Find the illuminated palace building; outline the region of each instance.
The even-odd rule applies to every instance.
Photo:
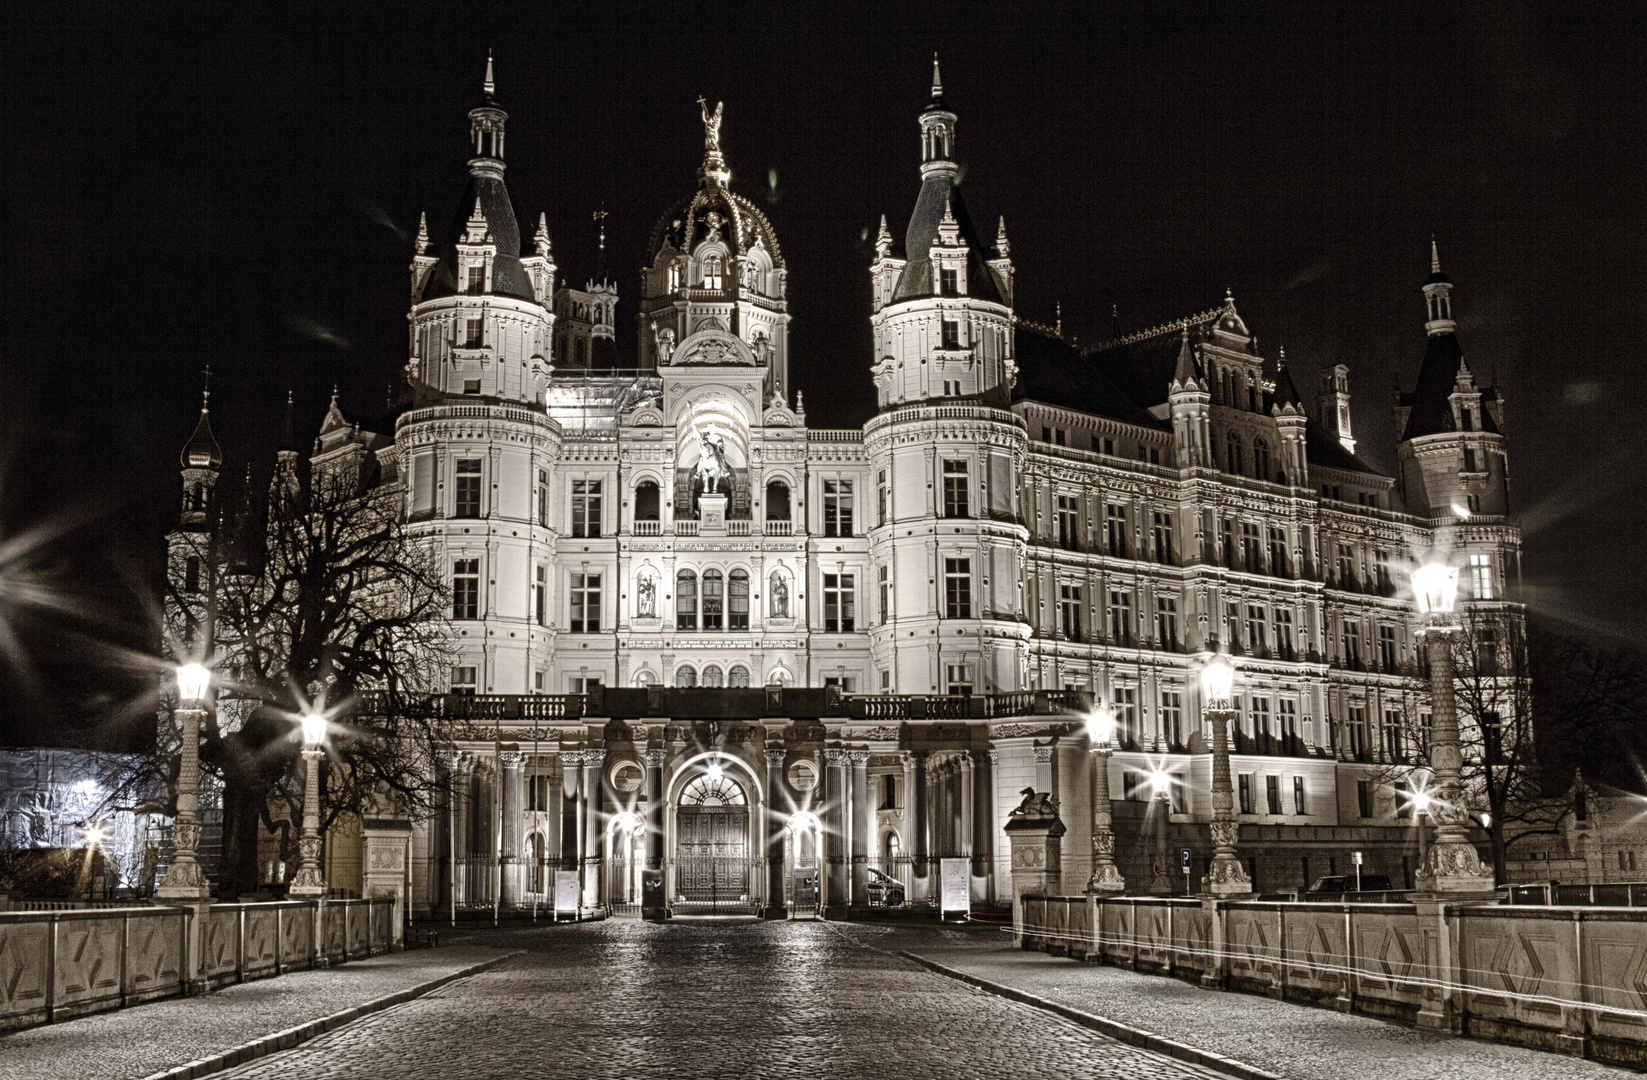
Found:
[[[819,892],[825,909],[938,901],[939,858],[965,858],[975,905],[1010,899],[1007,817],[1027,787],[1053,794],[1065,824],[1063,880],[1077,890],[1092,868],[1094,766],[1082,714],[1093,700],[1114,709],[1116,752],[1109,759],[1118,862],[1133,889],[1196,889],[1211,853],[1210,746],[1197,675],[1212,653],[1228,653],[1237,669],[1233,754],[1242,861],[1262,892],[1351,868],[1352,851],[1400,885],[1417,864],[1418,840],[1394,766],[1421,761],[1410,723],[1427,706],[1407,571],[1435,548],[1453,552],[1469,602],[1516,614],[1520,532],[1509,517],[1501,399],[1464,364],[1438,259],[1422,288],[1428,342],[1416,391],[1400,399],[1397,476],[1384,475],[1356,457],[1347,367],[1326,368],[1309,403],[1280,355],[1263,356],[1230,295],[1209,310],[1087,349],[1018,316],[1006,222],[981,231],[957,187],[956,128],[936,70],[919,122],[918,193],[900,240],[883,217],[869,270],[874,353],[838,367],[873,379],[879,409],[860,429],[812,429],[791,380],[786,252],[765,212],[735,190],[721,143],[722,108],[704,102],[705,153],[694,184],[658,217],[642,260],[634,313],[622,316],[617,284],[558,281],[545,213],[524,238],[505,185],[505,113],[491,91],[470,114],[470,174],[450,231],[420,227],[412,260],[406,387],[390,439],[347,422],[334,401],[317,441],[317,460],[371,454],[449,577],[456,650],[446,706],[485,721],[447,760],[452,805],[409,829],[413,910],[548,904],[574,873],[581,905],[627,908],[652,867],[677,912],[705,902],[779,914]],[[216,446],[186,461],[186,484],[214,482]],[[1160,769],[1174,781],[1158,804],[1144,778]]]

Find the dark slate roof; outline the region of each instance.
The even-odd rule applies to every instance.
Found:
[[[984,256],[993,250],[983,244],[970,218],[960,188],[953,185],[947,175],[939,174],[924,180],[905,235],[904,254],[908,261],[894,290],[893,303],[930,296],[936,293],[930,250],[937,238],[939,225],[945,214],[946,199],[958,226],[961,238],[968,247],[967,296],[997,303],[1002,303],[1000,290],[993,273],[984,262]]]
[[[757,237],[777,268],[785,265],[775,232],[770,222],[757,206],[745,196],[706,182],[698,190],[674,204],[655,224],[649,242],[644,265],[653,265],[664,244],[668,243],[677,251],[685,252],[696,246],[709,229],[705,218],[713,211],[722,219],[720,237],[735,254],[743,255],[753,248]]]
[[[1350,472],[1355,472],[1381,477],[1385,474],[1367,464],[1344,448],[1337,438],[1313,421],[1306,426],[1306,458],[1308,463]]]
[[[1157,419],[1140,406],[1106,374],[1101,364],[1091,357],[1084,357],[1071,345],[1062,339],[1019,325],[1014,332],[1018,377],[1013,393],[1013,401],[1032,400],[1149,428],[1170,430],[1170,425]]]
[[[466,223],[473,212],[477,197],[497,251],[492,268],[492,294],[536,301],[530,280],[520,261],[522,247],[518,223],[502,176],[489,173],[472,173],[449,236],[454,241],[466,234]],[[424,300],[453,295],[458,291],[455,247],[449,242],[444,247],[440,261],[431,271],[431,278],[423,294]]]
[[[1302,412],[1305,408],[1289,369],[1284,364],[1278,363],[1276,367],[1275,376],[1276,389],[1273,398],[1274,404],[1284,406],[1290,405]]]
[[[1464,356],[1455,333],[1430,335],[1414,394],[1401,396],[1401,404],[1410,409],[1406,429],[1401,435],[1401,441],[1455,430],[1455,420],[1449,399],[1456,387],[1456,379]],[[1489,410],[1482,408],[1480,420],[1483,431],[1497,433],[1497,428]],[[1490,388],[1482,388],[1483,401],[1494,400],[1497,394]]]
[[[220,447],[213,434],[209,420],[208,410],[203,407],[195,430],[180,456],[182,467],[215,468],[221,467],[223,457]]]
[[[1168,401],[1170,385],[1177,371],[1185,322],[1180,321],[1091,348],[1086,353],[1086,361],[1095,365],[1131,399],[1145,408]],[[1220,311],[1216,309],[1187,320],[1192,344],[1198,344],[1205,340],[1205,327]]]

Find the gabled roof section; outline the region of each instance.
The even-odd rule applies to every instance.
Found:
[[[944,221],[946,210],[951,213],[968,248],[966,295],[995,303],[1004,303],[993,273],[983,260],[993,252],[981,240],[967,209],[960,187],[953,184],[947,175],[934,175],[924,181],[906,231],[903,256],[908,260],[894,291],[892,303],[935,295],[937,291],[929,252],[937,240],[939,225]]]
[[[1013,392],[1013,401],[1035,401],[1147,428],[1170,430],[1170,426],[1152,416],[1111,379],[1093,358],[1083,356],[1067,342],[1055,336],[1019,323],[1015,328],[1015,343],[1018,377]]]

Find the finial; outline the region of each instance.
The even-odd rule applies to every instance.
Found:
[[[1055,329],[1060,338],[1062,334],[1061,325],[1061,301],[1055,301]]]
[[[332,389],[330,401],[330,407],[335,409],[338,404],[339,390],[338,385],[335,381]]]
[[[1278,369],[1283,368],[1285,364],[1285,351],[1284,346],[1278,346],[1278,352],[1277,365]]]
[[[485,76],[483,84],[483,92],[486,99],[491,102],[495,94],[495,85],[492,52],[489,48]]]
[[[935,51],[933,62],[933,79],[931,96],[935,100],[941,100],[943,92],[939,64],[939,59],[937,51]]]
[[[1431,267],[1432,273],[1439,273],[1441,269],[1437,244],[1434,234],[1432,234],[1431,241]]]
[[[203,379],[202,402],[201,410],[203,415],[208,412],[209,402],[211,392],[210,387],[210,381],[212,373],[209,364],[202,371]]]
[[[955,223],[955,219],[952,212],[951,199],[950,195],[946,192],[945,212],[942,221],[949,224]]]
[[[1227,287],[1226,289],[1225,304],[1226,307],[1233,307],[1234,305],[1233,292],[1231,288]]]
[[[998,221],[998,228],[996,242],[996,246],[999,257],[1006,258],[1010,250],[1005,223],[1003,214]]]
[[[416,254],[421,255],[426,253],[431,243],[427,225],[427,218],[426,211],[420,213],[420,221],[417,235],[415,239]]]
[[[592,213],[592,220],[596,222],[599,228],[598,237],[598,250],[604,254],[604,222],[609,213],[604,210],[604,203],[600,208]]]

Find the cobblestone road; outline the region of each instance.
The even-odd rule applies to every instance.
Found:
[[[221,1076],[238,1078],[324,1078],[601,1077],[873,1077],[900,1080],[923,1077],[1125,1077],[1131,1080],[1204,1080],[1217,1074],[1133,1048],[1038,1010],[969,989],[823,923],[704,922],[683,920],[664,925],[615,920],[601,923],[477,934],[469,941],[528,951],[504,965]]]

